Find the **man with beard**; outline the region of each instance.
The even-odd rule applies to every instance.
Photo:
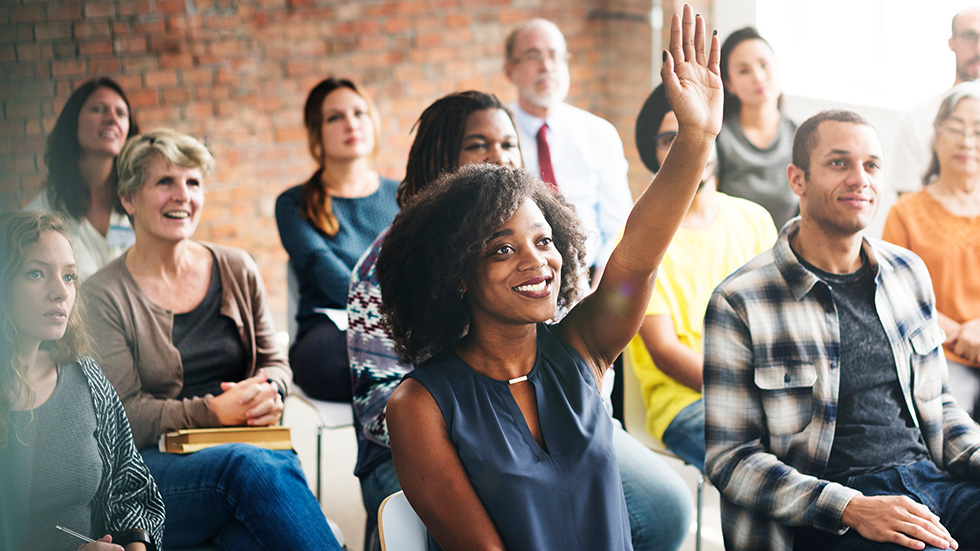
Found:
[[[595,281],[613,248],[632,206],[632,199],[627,180],[628,163],[625,158],[621,140],[615,128],[607,121],[588,112],[564,103],[570,84],[568,61],[569,57],[564,36],[555,24],[543,19],[533,19],[513,31],[506,40],[504,69],[507,77],[518,90],[518,101],[512,107],[520,136],[525,169],[556,187],[574,206],[585,227],[588,236],[586,265],[598,272],[592,277]]]
[[[940,104],[947,92],[943,92],[906,112],[901,120],[896,139],[895,153],[889,181],[891,187],[898,193],[914,192],[922,188],[924,184],[923,179],[932,156],[933,124]],[[952,33],[948,41],[948,46],[955,55],[955,73],[954,85],[980,78],[980,7],[975,6],[960,11],[952,19]]]
[[[658,269],[657,280],[640,330],[628,346],[626,354],[639,381],[646,412],[646,429],[674,454],[703,471],[705,454],[704,416],[701,398],[703,361],[702,348],[703,315],[712,291],[726,277],[775,242],[777,231],[769,212],[757,203],[717,192],[717,156],[713,150],[703,172],[698,190]],[[658,172],[677,134],[678,123],[661,84],[654,90],[645,103],[637,120],[636,141],[643,162],[654,173]]]
[[[980,544],[980,430],[951,395],[930,276],[923,261],[908,250],[862,235],[877,210],[884,177],[881,147],[876,131],[859,114],[835,109],[819,113],[798,127],[787,175],[791,189],[800,197],[800,215],[783,226],[775,245],[724,280],[711,295],[704,322],[704,399],[707,474],[721,494],[723,532],[727,549],[785,551],[940,549],[977,549]]]

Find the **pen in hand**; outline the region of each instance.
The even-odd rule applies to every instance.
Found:
[[[82,534],[68,528],[63,527],[59,525],[55,525],[56,529],[60,530],[68,534],[86,542],[94,542],[96,541]]]

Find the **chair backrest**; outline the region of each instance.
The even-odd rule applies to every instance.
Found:
[[[631,349],[627,348],[623,353],[623,419],[624,427],[629,434],[652,450],[661,453],[669,453],[664,445],[646,430],[646,409],[643,399],[639,380],[636,375],[632,358]]]
[[[379,507],[378,520],[378,528],[382,551],[426,551],[427,545],[427,530],[409,503],[403,492],[399,491],[385,498]]]

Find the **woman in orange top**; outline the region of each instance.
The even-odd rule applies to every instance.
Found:
[[[931,274],[940,324],[948,336],[944,346],[949,367],[951,390],[962,406],[976,418],[978,396],[980,392],[980,279],[976,275],[980,269],[980,84],[970,82],[955,86],[941,104],[934,125],[933,158],[925,181],[936,175],[936,180],[919,191],[902,197],[889,212],[883,233],[884,239],[913,251],[922,258]]]

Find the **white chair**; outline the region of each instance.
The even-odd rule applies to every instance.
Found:
[[[382,551],[426,551],[427,545],[427,531],[424,525],[408,501],[403,492],[399,491],[385,498],[379,507],[378,518],[378,530]]]
[[[623,352],[623,422],[625,431],[656,453],[684,461],[671,452],[658,440],[649,433],[646,428],[646,409],[643,400],[639,381],[634,370],[632,358],[629,348]],[[702,551],[702,531],[703,499],[705,479],[699,470],[697,475],[696,510],[696,534],[695,545],[696,551]]]
[[[316,399],[305,394],[299,386],[294,384],[291,390],[290,397],[294,397],[316,410],[320,420],[317,429],[316,496],[318,500],[322,499],[322,473],[323,435],[325,430],[348,427],[353,425],[353,411],[351,403],[343,402],[334,402]],[[296,338],[297,324],[295,318],[298,307],[299,297],[299,285],[297,277],[291,267],[287,263],[287,315],[289,332],[284,339],[284,348],[288,350],[290,342]]]

